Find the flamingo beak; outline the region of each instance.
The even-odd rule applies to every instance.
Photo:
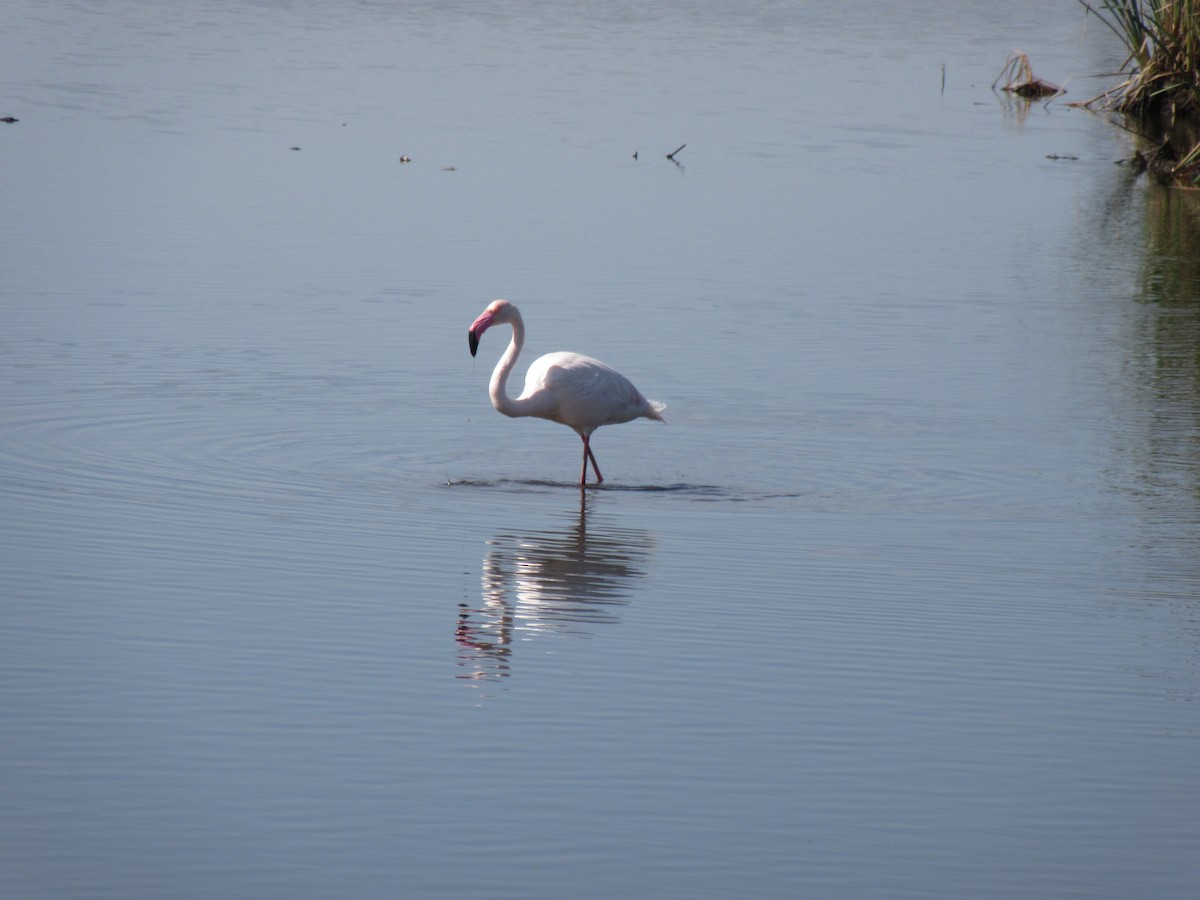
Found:
[[[478,348],[480,339],[485,331],[493,324],[494,315],[489,311],[485,311],[475,320],[468,333],[471,356],[475,356]]]

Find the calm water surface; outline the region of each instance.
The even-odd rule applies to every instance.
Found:
[[[1014,46],[1079,100],[1099,92],[1121,53],[1075,3],[864,5],[851,13],[803,3],[578,4],[253,3],[12,3],[0,39],[0,156],[0,803],[0,889],[17,897],[290,896],[1189,896],[1200,879],[1200,375],[1200,219],[1186,196],[1160,192],[1115,164],[1135,149],[1125,131],[1062,102],[1025,107],[989,90]],[[506,420],[487,404],[487,379],[506,342],[499,328],[472,361],[464,331],[495,296],[522,305],[530,355],[567,348],[600,356],[668,406],[666,426],[643,421],[598,432],[594,447],[609,481],[580,495],[578,438],[554,423]]]

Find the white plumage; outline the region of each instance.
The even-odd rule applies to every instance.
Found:
[[[495,324],[511,324],[513,331],[512,340],[493,372],[489,387],[491,401],[496,410],[510,417],[534,416],[567,425],[580,435],[584,446],[581,486],[585,484],[589,459],[599,484],[604,481],[590,447],[590,437],[598,427],[644,418],[663,421],[664,404],[647,400],[628,379],[604,363],[578,353],[558,352],[542,355],[529,366],[522,395],[514,399],[507,396],[506,383],[523,346],[525,334],[523,320],[516,306],[503,299],[493,301],[472,324],[469,331],[469,347],[474,357],[483,333]]]

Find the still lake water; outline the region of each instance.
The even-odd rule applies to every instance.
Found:
[[[1130,136],[1095,114],[998,98],[989,87],[1015,46],[1078,100],[1100,93],[1121,52],[1076,3],[857,4],[852,12],[809,3],[572,4],[200,3],[8,1],[0,41],[0,145],[0,890],[8,897],[648,896],[1186,896],[1200,879],[1200,220],[1186,202],[1113,165],[1135,149]],[[500,417],[487,403],[487,378],[508,337],[498,328],[472,361],[465,329],[499,295],[523,307],[529,356],[565,348],[602,357],[667,406],[667,426],[641,421],[596,434],[605,487],[578,491],[579,438],[561,425]]]

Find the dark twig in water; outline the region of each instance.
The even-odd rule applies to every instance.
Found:
[[[666,156],[667,159],[673,161],[676,154],[686,147],[686,144],[682,144],[677,148]]]

